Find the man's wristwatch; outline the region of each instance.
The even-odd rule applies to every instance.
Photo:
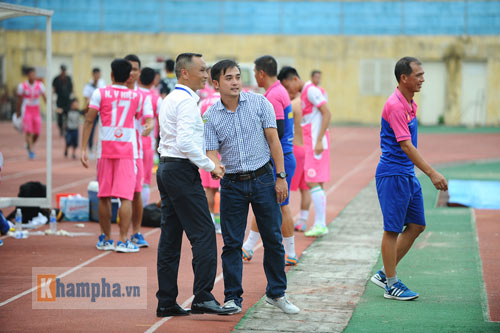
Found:
[[[281,172],[275,175],[277,176],[277,177],[282,179],[286,179],[287,175],[285,172]]]

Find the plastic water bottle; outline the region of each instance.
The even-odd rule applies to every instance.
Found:
[[[22,231],[22,213],[20,208],[18,208],[16,209],[15,220],[15,231]]]
[[[52,209],[51,212],[49,221],[51,233],[52,232],[54,235],[57,231],[57,220],[56,213],[54,209]]]

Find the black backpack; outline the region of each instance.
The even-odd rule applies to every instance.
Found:
[[[46,196],[46,186],[39,182],[34,182],[30,181],[21,185],[19,190],[18,197],[27,198],[42,198]],[[35,217],[38,216],[39,211],[48,218],[50,214],[50,210],[46,209],[42,209],[39,207],[29,207],[19,206],[6,218],[13,221],[17,208],[20,208],[22,213],[23,223],[27,223]]]

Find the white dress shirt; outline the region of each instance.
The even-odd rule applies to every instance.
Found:
[[[158,150],[160,156],[165,157],[187,158],[194,164],[208,172],[214,171],[215,166],[214,162],[209,159],[205,154],[204,135],[204,124],[197,103],[200,97],[187,86],[180,84],[176,84],[175,89],[167,95],[161,104],[159,115],[160,137],[160,142]]]

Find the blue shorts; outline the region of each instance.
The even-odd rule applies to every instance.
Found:
[[[78,139],[79,133],[78,129],[67,129],[66,134],[66,145],[69,147],[73,147],[77,148],[78,146]]]
[[[288,205],[289,203],[290,193],[290,189],[292,178],[295,172],[296,166],[296,160],[294,155],[293,152],[289,152],[284,154],[284,161],[285,173],[287,174],[287,178],[286,178],[288,186],[288,196],[286,200],[282,203],[281,202],[280,206]],[[276,169],[274,165],[274,161],[270,160],[273,162],[273,168],[275,180],[276,180]]]
[[[382,177],[376,177],[376,185],[379,201],[383,216],[384,224],[384,230],[387,231],[401,233],[407,223],[412,223],[424,226],[426,225],[425,220],[422,191],[421,186],[418,180],[415,176],[386,176]]]

